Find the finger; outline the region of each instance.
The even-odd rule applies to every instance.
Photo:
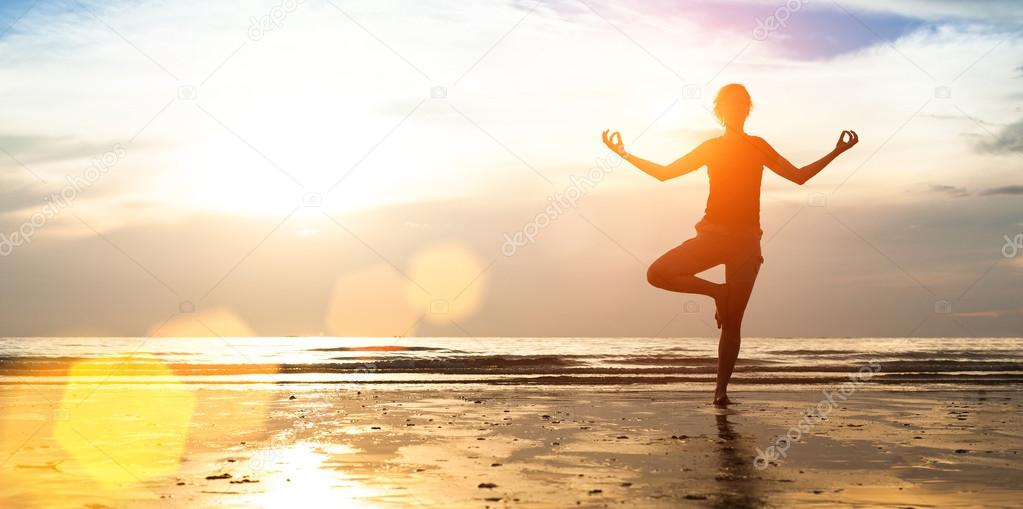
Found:
[[[859,138],[858,139],[858,134],[854,131],[850,131],[852,134],[854,143],[858,142]]]
[[[608,134],[608,130],[605,130],[602,134],[602,139],[605,144],[611,144],[609,143]]]
[[[842,138],[843,143],[848,143],[850,142],[852,138],[851,133],[850,131],[844,131],[843,130],[841,140]]]
[[[620,132],[616,131],[615,131],[612,136],[612,141],[617,145],[621,145],[623,144],[622,139]]]

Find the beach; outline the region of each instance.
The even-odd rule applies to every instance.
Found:
[[[1023,475],[1019,393],[995,388],[964,391],[922,391],[858,390],[818,419],[779,455],[765,464],[765,451],[803,421],[806,411],[827,400],[828,387],[787,390],[735,391],[739,404],[723,411],[708,404],[709,394],[663,387],[634,387],[454,385],[393,386],[372,384],[343,384],[258,387],[235,385],[197,387],[192,413],[183,429],[166,419],[112,409],[91,421],[53,411],[62,404],[62,387],[6,385],[0,391],[4,452],[0,506],[14,507],[514,507],[1016,507],[1022,494],[1018,481]],[[105,401],[158,398],[174,388],[98,385],[90,398]],[[69,444],[52,429],[63,424],[77,428],[82,444],[95,450],[68,454]],[[126,421],[132,433],[112,433]],[[165,455],[166,449],[182,451],[180,459]],[[179,450],[168,442],[186,436]],[[146,464],[158,457],[167,468]]]
[[[578,1],[10,1],[0,2],[0,112],[0,509],[676,509],[944,509],[1023,509],[1023,180],[1023,1],[871,0]]]

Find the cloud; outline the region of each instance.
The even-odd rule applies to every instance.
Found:
[[[929,187],[932,192],[945,194],[954,197],[963,197],[971,195],[966,188],[962,187],[947,185],[940,185],[936,184]]]
[[[1007,186],[999,187],[988,189],[979,194],[986,196],[993,195],[1016,195],[1023,194],[1023,185],[1011,185]]]
[[[41,166],[53,163],[72,162],[78,161],[87,164],[89,158],[98,156],[119,142],[111,140],[105,145],[86,142],[70,136],[42,136],[30,134],[16,134],[0,133],[0,169],[27,167],[34,171],[37,165]]]
[[[0,175],[0,215],[13,211],[24,209],[30,207],[40,207],[44,205],[43,198],[45,194],[38,184],[33,181],[24,179],[20,176]]]
[[[828,4],[818,6],[803,2],[793,3],[751,0],[721,2],[703,0],[681,4],[670,0],[656,0],[644,3],[640,7],[620,8],[616,6],[591,2],[595,11],[615,24],[628,27],[638,20],[654,25],[665,20],[672,22],[686,22],[718,32],[728,33],[752,41],[761,41],[769,45],[777,54],[798,60],[816,60],[830,58],[880,44],[893,42],[927,25],[928,21],[913,15],[878,9],[871,6],[849,10]],[[580,16],[578,2],[551,2],[551,10],[563,17]]]
[[[197,310],[231,309],[250,330],[273,336],[317,334],[340,317],[374,320],[392,311],[404,313],[399,304],[387,300],[393,287],[406,281],[393,267],[405,272],[413,259],[440,238],[459,245],[485,260],[497,260],[485,276],[487,286],[476,314],[459,324],[478,336],[640,336],[665,323],[677,313],[678,301],[646,285],[643,268],[629,253],[650,261],[675,243],[664,235],[688,235],[703,206],[696,200],[679,199],[680,188],[648,188],[620,194],[592,194],[580,210],[565,215],[510,258],[502,255],[503,232],[514,232],[546,205],[546,200],[506,200],[499,205],[459,200],[402,205],[335,217],[340,224],[352,227],[357,239],[322,214],[295,215],[280,225],[281,218],[201,214],[107,230],[103,239],[80,225],[83,235],[51,235],[47,231],[0,262],[4,265],[7,305],[0,307],[0,322],[4,335],[34,336],[59,334],[63,331],[100,331],[106,335],[132,336],[144,334],[179,309],[180,301],[205,293],[222,279]],[[862,203],[830,209],[863,238],[831,222],[822,225],[801,214],[793,220],[787,204],[769,201],[765,208],[765,229],[773,232],[787,224],[769,246],[768,263],[750,311],[748,331],[752,335],[826,336],[894,334],[904,330],[908,321],[933,308],[933,298],[890,261],[889,255],[905,270],[937,293],[960,291],[999,256],[1004,225],[1016,220],[1017,211],[996,200],[978,200],[967,215],[957,200],[931,200],[914,203],[872,203],[870,218],[860,215]],[[972,291],[970,309],[996,309],[1019,300],[1016,280],[999,277],[1007,267],[998,267]],[[1018,335],[1018,321],[1005,316],[975,325],[977,335]],[[672,323],[672,335],[705,336],[716,331],[693,318]],[[457,326],[423,321],[413,331],[418,336],[458,335]],[[336,302],[338,281],[353,281],[368,285]],[[337,302],[356,302],[370,315],[337,314]],[[822,304],[819,291],[844,284],[841,294]],[[628,214],[643,202],[644,229]],[[18,225],[0,216],[0,232],[10,232]],[[963,334],[955,323],[933,334]],[[433,225],[429,230],[408,225],[409,219]],[[793,305],[803,306],[809,313],[785,313]],[[247,253],[251,255],[235,271],[227,272]],[[910,233],[901,231],[905,224],[921,225]],[[83,219],[94,225],[95,214],[83,214]],[[433,285],[410,275],[433,292]],[[301,234],[303,228],[319,231],[311,235]]]
[[[661,24],[691,23],[695,26],[718,33],[726,33],[768,45],[776,55],[797,60],[820,61],[878,46],[888,45],[919,32],[932,35],[948,29],[975,30],[979,27],[1010,34],[1017,30],[1021,18],[1017,3],[1011,0],[996,0],[966,3],[952,0],[928,0],[924,9],[919,0],[844,0],[841,4],[829,2],[770,0],[731,0],[725,1],[697,0],[686,2],[667,0],[651,0],[626,7],[609,0],[588,0],[585,6],[574,0],[548,0],[539,10],[567,20],[590,19],[602,25],[605,20],[628,32],[643,23],[653,30],[658,30]],[[511,0],[516,7],[525,10],[536,5],[530,0]],[[764,25],[775,27],[764,32]],[[592,12],[600,13],[598,20]]]
[[[248,18],[262,13],[252,5],[224,3],[213,9],[193,1],[95,8],[130,44],[91,17],[63,15],[48,1],[33,9],[0,43],[3,54],[0,145],[47,179],[41,185],[0,152],[0,234],[14,231],[68,175],[83,172],[89,158],[147,126],[109,179],[85,191],[73,212],[132,257],[126,258],[68,212],[6,260],[0,322],[4,335],[58,334],[76,328],[137,336],[178,308],[178,300],[203,294],[286,216],[300,196],[271,165],[277,165],[320,192],[355,165],[358,170],[325,199],[322,211],[303,207],[219,287],[210,303],[235,310],[259,334],[317,334],[337,278],[381,263],[374,250],[399,267],[428,241],[450,238],[500,260],[491,272],[488,300],[467,330],[493,335],[648,335],[677,312],[677,301],[647,286],[636,258],[651,260],[689,233],[702,210],[706,179],[693,176],[657,188],[642,172],[622,168],[584,200],[582,214],[568,214],[512,259],[501,256],[502,233],[518,231],[604,151],[594,132],[607,126],[622,129],[631,140],[649,128],[637,150],[653,159],[667,162],[718,127],[706,110],[712,89],[697,101],[677,100],[679,83],[658,60],[694,79],[743,80],[759,101],[753,125],[795,161],[813,161],[847,122],[880,140],[915,111],[933,84],[905,61],[907,56],[938,76],[953,76],[968,68],[980,91],[968,109],[980,112],[1011,111],[1021,44],[968,11],[988,10],[990,4],[935,2],[923,10],[918,0],[849,0],[841,2],[881,37],[828,3],[794,14],[788,27],[740,54],[759,19],[772,14],[785,0],[695,1],[686,10],[667,0],[629,5],[587,1],[637,43],[632,43],[579,1],[549,0],[523,21],[536,0],[518,0],[516,12],[489,4],[425,2],[402,14],[372,2],[351,2],[350,14],[401,55],[450,88],[450,100],[422,102],[431,84],[363,31],[338,29],[349,22],[329,6],[309,1],[280,30],[241,48]],[[1005,225],[1020,220],[1011,199],[978,200],[944,200],[1019,182],[1011,175],[988,175],[978,184],[968,169],[984,167],[986,154],[939,115],[955,112],[932,103],[843,189],[842,196],[878,211],[852,226],[922,281],[954,295],[991,264]],[[888,335],[904,333],[913,310],[930,309],[929,296],[857,236],[786,208],[797,191],[776,179],[765,205],[765,227],[777,234],[748,330],[759,335]],[[217,71],[199,92],[200,101],[174,101],[178,85],[133,46],[192,84]],[[1013,282],[989,276],[974,292],[1012,303]],[[860,162],[852,157],[821,176],[822,188],[840,184]],[[851,281],[860,282],[837,302],[821,303],[817,291]],[[714,334],[696,320],[678,320],[669,333],[684,336]],[[427,323],[421,335],[458,335],[462,331]],[[183,294],[178,298],[152,280],[133,259]],[[983,330],[988,334],[1013,334],[1013,322],[1002,321]],[[324,210],[352,229],[373,251],[323,216]],[[533,166],[556,182],[550,189],[525,166]],[[795,299],[812,313],[785,315]],[[457,87],[451,83],[475,62],[479,63]],[[1000,118],[986,129],[998,133],[1010,118]],[[810,248],[817,257],[785,256]],[[951,16],[959,8],[977,24]],[[862,218],[854,211],[837,210],[837,216]],[[864,323],[882,307],[888,315]],[[806,282],[790,292],[787,279]],[[174,37],[185,26],[191,37]],[[881,306],[874,295],[886,288]]]
[[[951,19],[966,21],[980,21],[987,24],[1005,26],[1011,30],[1019,23],[1021,16],[1017,0],[991,0],[980,2],[963,2],[959,0],[930,0],[923,2],[916,0],[850,0],[843,3],[847,8],[861,10],[897,13],[937,21],[946,21]]]
[[[981,143],[978,148],[983,152],[994,153],[1023,153],[1023,119],[1016,122],[1005,127],[996,135],[994,140]]]

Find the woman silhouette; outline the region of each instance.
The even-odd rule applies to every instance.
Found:
[[[714,299],[717,310],[715,317],[721,330],[718,352],[718,366],[714,405],[728,406],[727,387],[739,352],[741,321],[761,264],[760,191],[764,165],[784,178],[801,185],[825,168],[831,161],[858,142],[855,131],[843,131],[833,151],[814,163],[799,169],[776,152],[764,139],[744,133],[744,125],[752,107],[750,95],[742,84],[730,84],[721,88],[715,100],[714,113],[725,129],[724,134],[703,143],[691,152],[667,166],[654,163],[632,155],[625,150],[620,133],[604,131],[603,140],[607,146],[639,169],[662,181],[692,172],[707,165],[710,187],[704,218],[696,225],[696,236],[661,256],[648,268],[647,279],[654,286],[668,291],[706,295]],[[719,284],[700,278],[697,274],[721,264],[725,265],[725,283]]]

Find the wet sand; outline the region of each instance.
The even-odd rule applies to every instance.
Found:
[[[740,404],[723,411],[708,405],[706,393],[634,388],[411,386],[215,386],[165,388],[104,385],[70,399],[60,386],[0,386],[1,507],[463,507],[486,508],[519,507],[1018,507],[1023,497],[1023,427],[1020,396],[1014,391],[885,392],[860,390],[809,420],[802,413],[826,399],[819,389],[734,393]],[[799,435],[784,450],[778,436]],[[91,401],[104,401],[100,412],[88,412]]]

